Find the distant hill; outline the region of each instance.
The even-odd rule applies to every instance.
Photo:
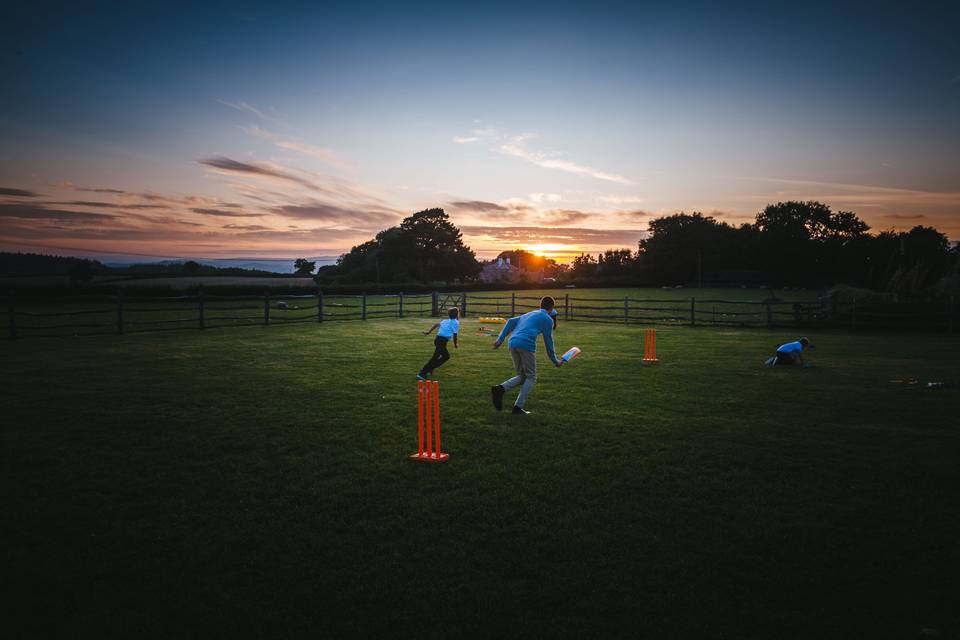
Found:
[[[221,269],[228,268],[267,272],[274,274],[291,274],[295,272],[294,259],[254,258],[225,258],[221,259],[193,258],[192,260],[202,265]],[[146,263],[141,259],[99,258],[105,265],[116,268],[123,268],[131,265],[154,264],[166,265],[183,263],[188,259],[169,259]],[[335,263],[337,256],[319,256],[306,259],[316,262],[318,267]]]
[[[146,262],[136,258],[114,258],[96,259],[28,253],[0,252],[0,275],[63,276],[74,274],[80,267],[94,275],[143,276],[220,276],[275,277],[279,274],[291,275],[295,272],[293,259],[249,258],[211,259],[170,259]],[[309,259],[321,266],[335,262],[335,257],[323,256]]]
[[[105,273],[111,270],[98,261],[72,257],[25,253],[0,252],[0,275],[69,275],[82,264],[88,265],[94,273]]]

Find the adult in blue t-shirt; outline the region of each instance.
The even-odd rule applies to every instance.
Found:
[[[504,326],[493,346],[498,349],[509,334],[508,348],[516,371],[515,376],[491,388],[493,404],[498,411],[503,409],[503,397],[507,389],[522,386],[511,412],[516,415],[529,414],[523,407],[536,382],[536,340],[541,334],[549,358],[558,368],[564,363],[556,357],[552,335],[555,322],[551,314],[556,303],[552,297],[546,296],[541,299],[540,309],[510,319]]]

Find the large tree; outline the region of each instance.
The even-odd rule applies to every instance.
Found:
[[[701,267],[712,271],[741,269],[746,267],[741,245],[749,240],[748,234],[714,218],[695,212],[691,214],[682,213],[658,218],[649,222],[649,236],[640,241],[638,260],[646,277],[657,284],[674,284],[696,281]]]
[[[321,276],[333,272],[348,282],[401,282],[417,280],[423,282],[464,280],[477,275],[481,268],[472,250],[463,243],[461,232],[450,221],[443,209],[436,208],[420,211],[404,219],[400,225],[382,231],[373,239],[355,247],[340,257],[335,270],[324,270]]]
[[[795,284],[808,284],[825,283],[844,277],[852,266],[848,260],[855,254],[852,250],[869,229],[868,225],[851,212],[833,212],[829,206],[815,201],[788,201],[769,205],[757,215],[755,226],[761,241],[760,260],[774,280]]]

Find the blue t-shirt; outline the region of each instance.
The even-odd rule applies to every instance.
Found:
[[[802,343],[798,341],[786,343],[777,348],[777,353],[797,353],[803,351],[803,347]]]
[[[548,356],[555,365],[558,361],[554,349],[552,335],[553,321],[550,315],[542,308],[511,319],[505,324],[498,338],[501,342],[512,332],[508,345],[509,348],[521,349],[532,352],[536,352],[536,338],[542,334]]]
[[[440,324],[437,335],[451,340],[452,336],[459,333],[459,319],[452,319],[448,318],[440,322]]]

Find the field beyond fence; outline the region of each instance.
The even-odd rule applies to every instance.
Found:
[[[460,307],[463,318],[510,317],[536,308],[542,295],[553,295],[561,321],[657,325],[661,324],[755,328],[805,328],[816,327],[953,332],[957,315],[953,299],[939,303],[900,303],[848,300],[796,291],[777,298],[764,292],[736,290],[696,290],[692,296],[690,291],[595,289],[509,292],[440,292],[411,294],[343,295],[308,294],[220,295],[195,294],[175,296],[84,295],[65,297],[24,296],[9,292],[0,317],[10,339],[19,338],[117,334],[159,331],[198,330],[240,326],[270,325],[412,317],[441,317],[450,306]]]

